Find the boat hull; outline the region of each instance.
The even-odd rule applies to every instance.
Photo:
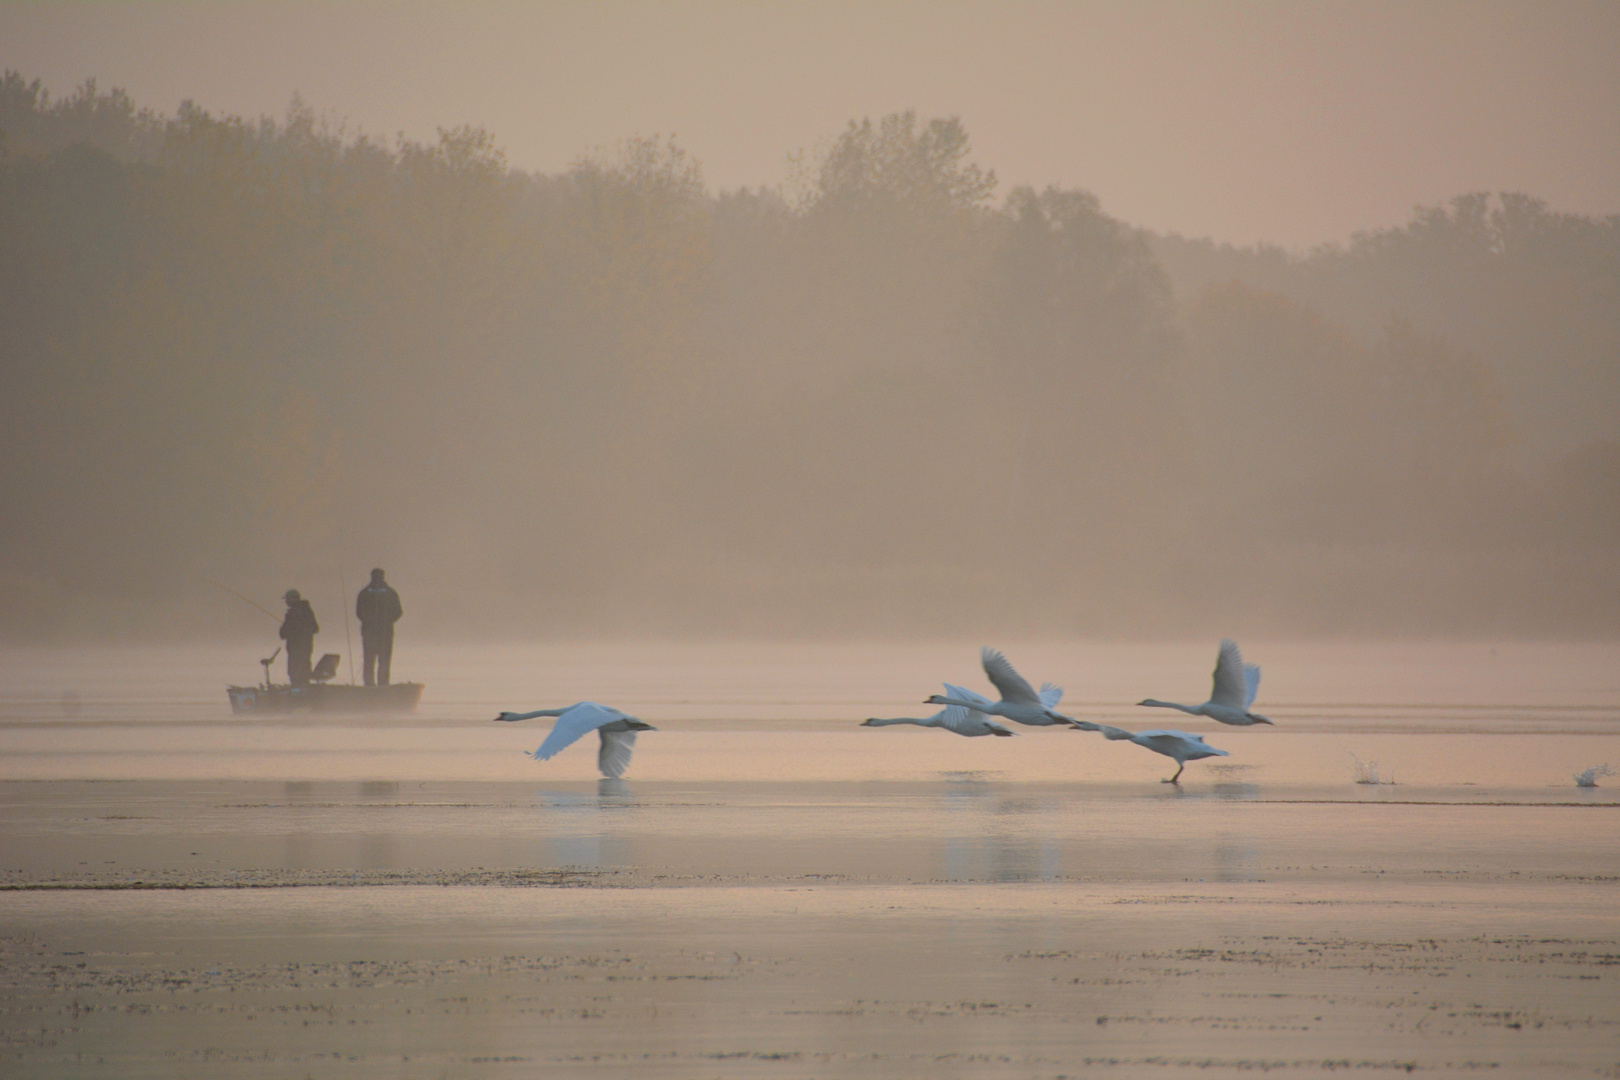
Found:
[[[379,686],[359,686],[340,684],[315,684],[299,687],[279,685],[247,687],[227,686],[227,693],[234,714],[267,714],[309,711],[331,713],[409,712],[416,708],[423,690],[423,684],[406,682]]]

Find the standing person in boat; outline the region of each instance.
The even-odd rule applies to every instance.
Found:
[[[389,686],[394,624],[402,615],[402,606],[398,593],[384,581],[384,569],[372,569],[370,583],[357,594],[356,614],[360,623],[363,648],[363,672],[365,685]]]
[[[314,637],[320,630],[310,602],[303,599],[297,589],[289,589],[284,595],[287,611],[279,631],[280,636],[286,643],[288,677],[291,685],[296,687],[307,686],[310,681]]]

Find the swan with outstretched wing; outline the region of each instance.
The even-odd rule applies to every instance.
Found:
[[[1171,758],[1179,764],[1177,772],[1163,782],[1177,784],[1186,762],[1216,756],[1229,756],[1228,752],[1206,745],[1202,736],[1178,730],[1148,730],[1134,733],[1120,728],[1087,721],[1076,721],[1076,730],[1098,731],[1111,741],[1130,741],[1149,750]]]
[[[656,730],[653,726],[614,708],[586,700],[564,708],[536,710],[524,713],[503,712],[494,719],[499,722],[510,722],[548,716],[557,718],[551,731],[531,756],[537,760],[548,760],[593,730],[599,734],[598,766],[603,776],[613,779],[622,777],[630,762],[638,731]]]
[[[974,700],[950,694],[930,696],[924,703],[962,707],[1005,718],[1021,724],[1035,726],[1074,725],[1076,721],[1054,710],[1064,694],[1062,688],[1050,683],[1044,683],[1039,693],[1017,672],[1002,653],[989,647],[981,649],[981,661],[987,677],[1001,695],[1001,699],[994,702],[975,694]]]
[[[1138,702],[1141,706],[1171,708],[1191,714],[1205,716],[1227,725],[1242,726],[1274,723],[1269,719],[1250,711],[1258,691],[1260,679],[1260,669],[1257,665],[1245,664],[1237,642],[1225,638],[1220,645],[1217,662],[1213,675],[1213,686],[1210,700],[1197,705],[1189,705],[1148,698]]]
[[[874,727],[898,725],[911,725],[938,728],[963,736],[1013,736],[1014,732],[990,720],[981,707],[993,704],[988,699],[970,690],[949,684],[944,684],[948,696],[954,700],[976,703],[974,705],[950,704],[938,713],[926,718],[869,718],[860,725]]]

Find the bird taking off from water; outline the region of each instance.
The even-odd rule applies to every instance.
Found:
[[[1186,762],[1214,756],[1229,756],[1228,752],[1207,745],[1201,736],[1177,730],[1150,730],[1133,733],[1119,728],[1087,721],[1075,721],[1075,729],[1101,732],[1108,739],[1114,741],[1129,741],[1177,761],[1178,769],[1174,775],[1162,782],[1177,784]]]
[[[964,736],[1011,736],[1015,733],[990,720],[981,709],[992,704],[988,699],[970,690],[944,683],[948,696],[952,699],[975,702],[974,707],[951,704],[929,718],[868,718],[861,726],[875,727],[906,724],[943,729]]]
[[[1224,639],[1220,645],[1217,663],[1213,675],[1213,689],[1210,701],[1192,706],[1148,698],[1138,702],[1142,706],[1172,708],[1194,715],[1206,716],[1223,724],[1241,726],[1272,723],[1271,719],[1249,712],[1257,693],[1260,680],[1260,668],[1255,665],[1245,665],[1236,641]]]
[[[975,693],[970,699],[953,695],[932,695],[925,703],[960,707],[1006,718],[1022,724],[1036,726],[1075,725],[1077,721],[1053,710],[1063,695],[1062,688],[1050,683],[1043,684],[1039,695],[999,651],[984,646],[981,651],[981,660],[988,679],[1001,694],[1001,700],[993,703]]]
[[[598,766],[603,776],[613,779],[621,778],[630,762],[637,731],[657,730],[643,721],[610,707],[587,701],[564,708],[539,710],[523,713],[502,712],[495,720],[506,722],[549,716],[558,718],[551,731],[532,756],[537,760],[548,760],[592,730],[596,730],[600,738]]]

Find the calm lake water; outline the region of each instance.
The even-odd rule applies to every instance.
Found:
[[[401,649],[395,676],[427,684],[417,713],[384,717],[232,717],[225,703],[225,683],[253,684],[260,671],[252,652],[241,648],[100,651],[0,651],[0,779],[505,780],[544,783],[595,779],[593,739],[542,765],[527,759],[550,723],[491,724],[496,711],[553,707],[588,698],[616,706],[661,728],[642,736],[628,778],[633,781],[934,780],[963,773],[1017,783],[1145,783],[1175,771],[1166,758],[1091,734],[1024,728],[1015,739],[965,739],[922,729],[857,727],[868,716],[925,716],[936,710],[920,703],[946,680],[990,693],[973,646],[881,645],[640,644]],[[1134,707],[1143,696],[1197,703],[1208,697],[1214,643],[1142,646],[1039,643],[1004,647],[1032,683],[1050,680],[1067,688],[1062,707],[1071,715],[1134,729],[1173,728],[1199,733],[1231,756],[1190,764],[1183,780],[1188,789],[1226,783],[1344,788],[1358,778],[1358,761],[1400,785],[1566,791],[1573,773],[1611,759],[1620,768],[1620,645],[1316,644],[1248,643],[1247,658],[1265,669],[1257,709],[1276,719],[1276,727],[1231,728],[1175,711]]]
[[[932,730],[857,727],[864,716],[925,715],[942,679],[988,691],[972,645],[550,645],[400,650],[395,675],[428,684],[417,713],[390,717],[231,717],[223,684],[255,681],[256,657],[240,648],[0,652],[0,1052],[28,1076],[1150,1076],[1354,1071],[1515,1076],[1620,1076],[1620,776],[1578,789],[1572,774],[1620,759],[1620,647],[1603,645],[1244,643],[1265,674],[1257,707],[1278,724],[1242,730],[1130,704],[1144,696],[1195,702],[1207,697],[1215,644],[1005,644],[1026,677],[1063,683],[1069,714],[1130,727],[1197,731],[1231,756],[1190,763],[1178,787],[1161,783],[1174,762],[1088,733],[1023,728],[1016,739],[965,739]],[[616,705],[651,722],[624,782],[598,779],[593,738],[542,764],[527,757],[550,723],[491,724],[495,712],[566,704],[584,697]]]

